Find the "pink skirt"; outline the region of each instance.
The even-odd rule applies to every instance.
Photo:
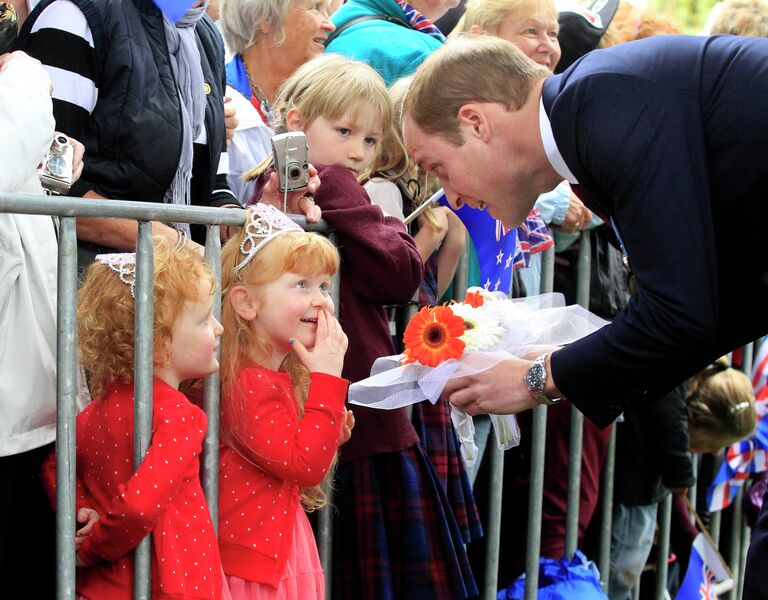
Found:
[[[304,509],[299,508],[296,512],[296,521],[294,526],[292,542],[282,576],[277,588],[261,583],[244,580],[234,576],[227,576],[232,600],[324,600],[325,582],[314,535]]]

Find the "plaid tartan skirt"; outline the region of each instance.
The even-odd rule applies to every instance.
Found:
[[[450,405],[441,397],[435,405],[428,402],[422,402],[413,406],[412,423],[418,434],[422,447],[433,465],[450,504],[465,544],[483,536],[482,527],[466,466],[460,454],[460,444],[450,417]]]
[[[476,596],[478,592],[468,561],[462,536],[439,478],[420,445],[415,444],[402,451],[355,459],[339,468],[334,497],[335,511],[333,548],[332,599],[337,600],[455,600]]]

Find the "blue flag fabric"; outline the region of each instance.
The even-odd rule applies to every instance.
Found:
[[[699,533],[693,543],[687,572],[675,600],[718,600],[715,590],[714,583],[723,581],[732,578],[721,558],[704,534]]]
[[[464,224],[467,229],[476,249],[481,273],[481,286],[490,291],[500,291],[509,295],[514,266],[517,236],[516,230],[508,229],[486,212],[466,206],[454,211]],[[450,207],[444,194],[437,202]]]
[[[168,19],[175,23],[179,20],[194,2],[196,0],[154,0],[155,3]]]

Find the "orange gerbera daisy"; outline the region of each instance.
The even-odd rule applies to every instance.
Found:
[[[476,308],[484,304],[484,299],[479,290],[472,292],[467,292],[465,298],[464,303],[468,304],[473,307]]]
[[[453,313],[447,306],[439,306],[434,308],[424,307],[411,319],[404,333],[405,358],[402,362],[406,364],[417,361],[422,365],[434,367],[451,358],[459,358],[464,351],[465,343],[459,338],[465,331],[464,321]]]

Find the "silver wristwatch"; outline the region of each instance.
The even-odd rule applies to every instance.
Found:
[[[544,389],[547,379],[547,373],[545,363],[548,353],[545,353],[538,356],[530,365],[525,374],[525,382],[533,399],[539,404],[549,406],[557,404],[561,402],[562,398],[551,399],[544,393]]]

